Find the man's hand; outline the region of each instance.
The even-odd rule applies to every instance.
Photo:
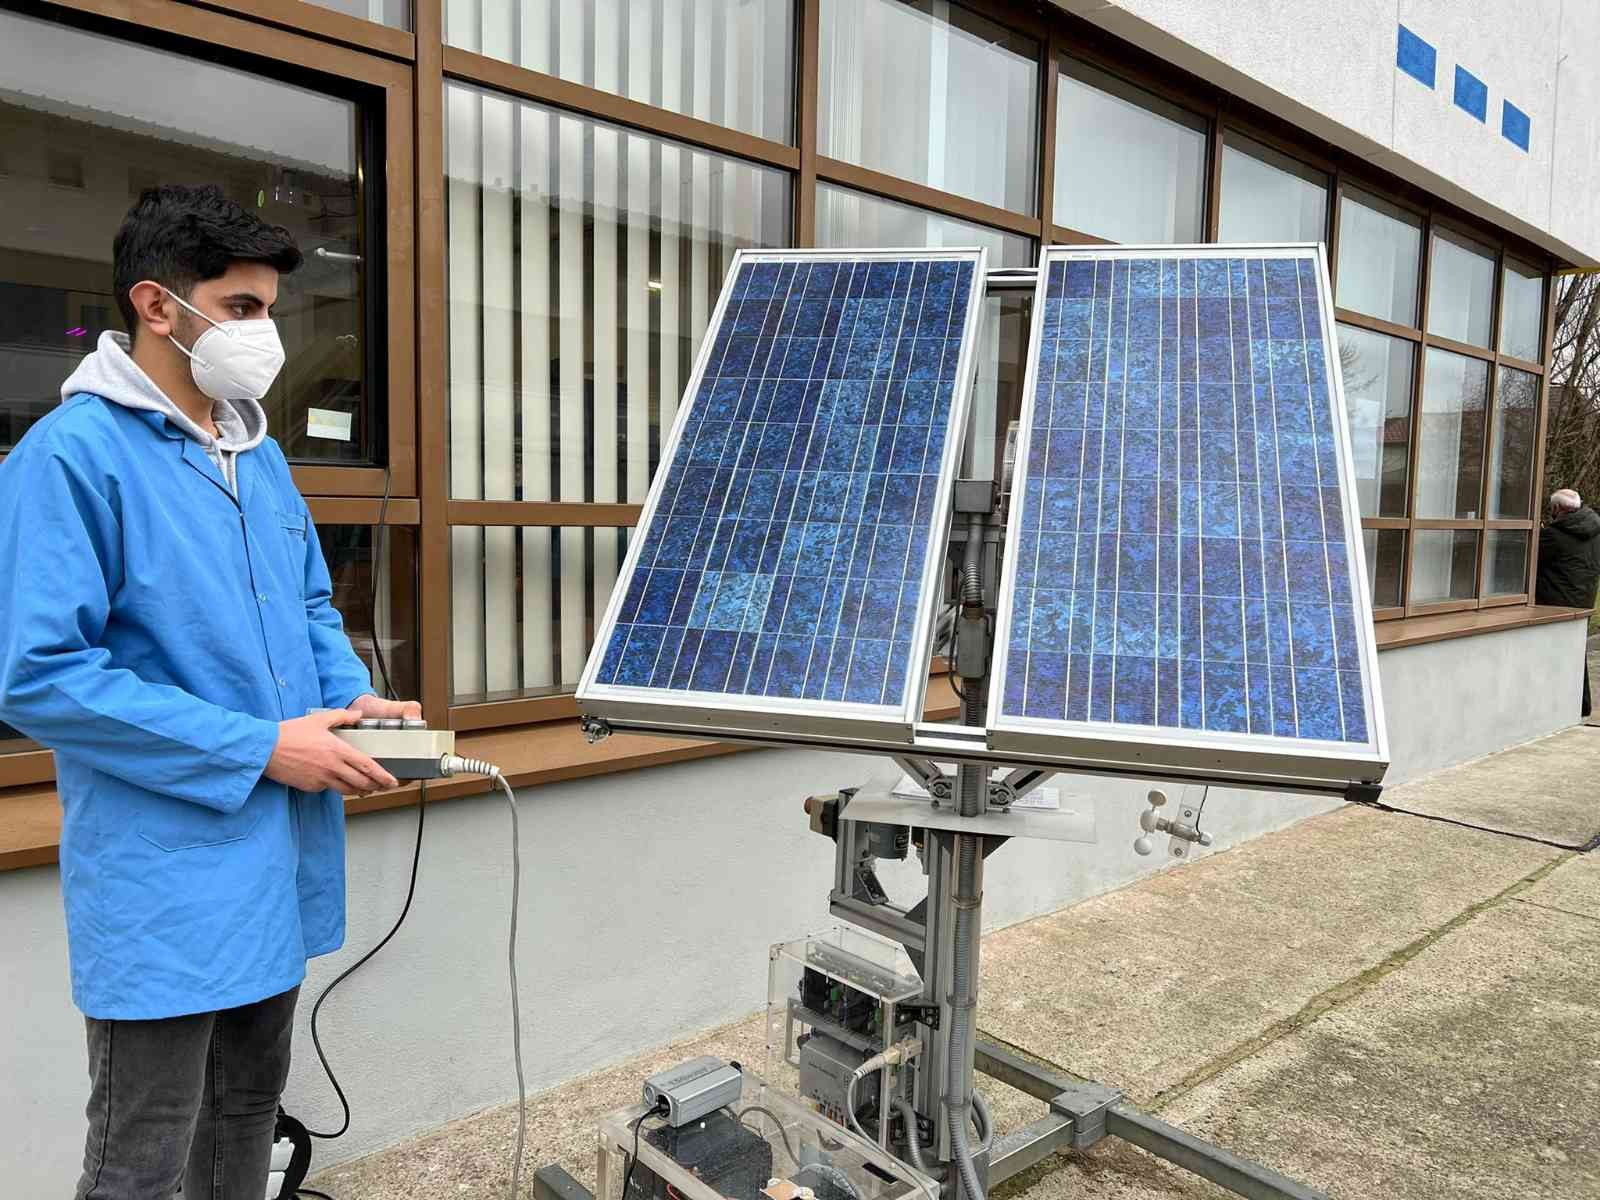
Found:
[[[350,703],[349,709],[365,719],[397,719],[418,720],[422,719],[422,707],[418,701],[396,701],[383,699],[371,693],[360,696]]]
[[[335,727],[354,724],[363,714],[354,706],[350,709],[328,710],[280,723],[278,740],[264,773],[268,778],[303,792],[318,792],[333,789],[349,796],[398,786],[398,781],[375,761],[338,738],[330,731]]]

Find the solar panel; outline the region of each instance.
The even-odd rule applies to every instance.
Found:
[[[991,748],[1053,752],[1085,763],[1272,773],[1286,780],[1379,779],[1387,756],[1325,264],[1319,246],[1050,249],[1041,268],[1002,583],[988,724]]]
[[[826,731],[907,739],[921,711],[953,481],[972,377],[985,259],[983,251],[740,252],[733,265],[577,694],[585,713],[663,728]]]

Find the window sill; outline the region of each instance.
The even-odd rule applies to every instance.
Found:
[[[1587,618],[1590,610],[1534,605],[1513,605],[1425,615],[1379,622],[1375,625],[1377,650],[1382,651],[1529,626]]]
[[[499,765],[513,786],[521,788],[755,749],[698,739],[616,734],[593,746],[582,737],[576,718],[529,726],[462,732],[456,740],[460,755],[485,759]],[[57,863],[61,810],[53,783],[0,789],[0,871]],[[346,814],[360,814],[414,805],[418,788],[411,786],[346,801]],[[926,714],[930,721],[955,717],[960,708],[946,676],[930,679]],[[433,783],[428,790],[429,803],[483,793],[491,787],[486,779],[476,778]]]
[[[709,740],[618,734],[592,746],[580,734],[576,718],[525,726],[463,731],[458,736],[458,752],[500,764],[512,784],[520,788],[751,750]],[[1516,628],[1586,618],[1589,610],[1527,605],[1517,605],[1380,621],[1376,626],[1376,649],[1383,651]],[[57,862],[60,812],[53,782],[0,789],[0,872]],[[346,801],[347,814],[357,814],[401,808],[416,802],[415,786]],[[959,707],[947,677],[939,674],[929,681],[928,719],[945,719],[956,715]],[[432,802],[487,792],[487,780],[465,779],[433,784],[428,791]]]

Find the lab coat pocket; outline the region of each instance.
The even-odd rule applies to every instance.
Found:
[[[161,850],[174,852],[226,845],[242,841],[254,833],[263,816],[258,812],[242,827],[229,822],[210,829],[197,824],[161,826],[141,826],[138,833],[141,838]]]
[[[290,537],[304,543],[306,539],[307,527],[307,518],[305,513],[279,510],[279,522]]]

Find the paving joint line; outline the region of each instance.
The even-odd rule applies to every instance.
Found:
[[[1489,910],[1517,897],[1564,863],[1579,855],[1574,851],[1560,854],[1495,894],[1470,905],[1442,924],[1393,952],[1373,966],[1309,999],[1295,1014],[1274,1023],[1261,1032],[1190,1072],[1176,1083],[1160,1091],[1143,1107],[1152,1112],[1159,1111],[1232,1067],[1252,1057],[1278,1041],[1310,1025],[1323,1016],[1359,998],[1382,979],[1408,965],[1415,957]]]

